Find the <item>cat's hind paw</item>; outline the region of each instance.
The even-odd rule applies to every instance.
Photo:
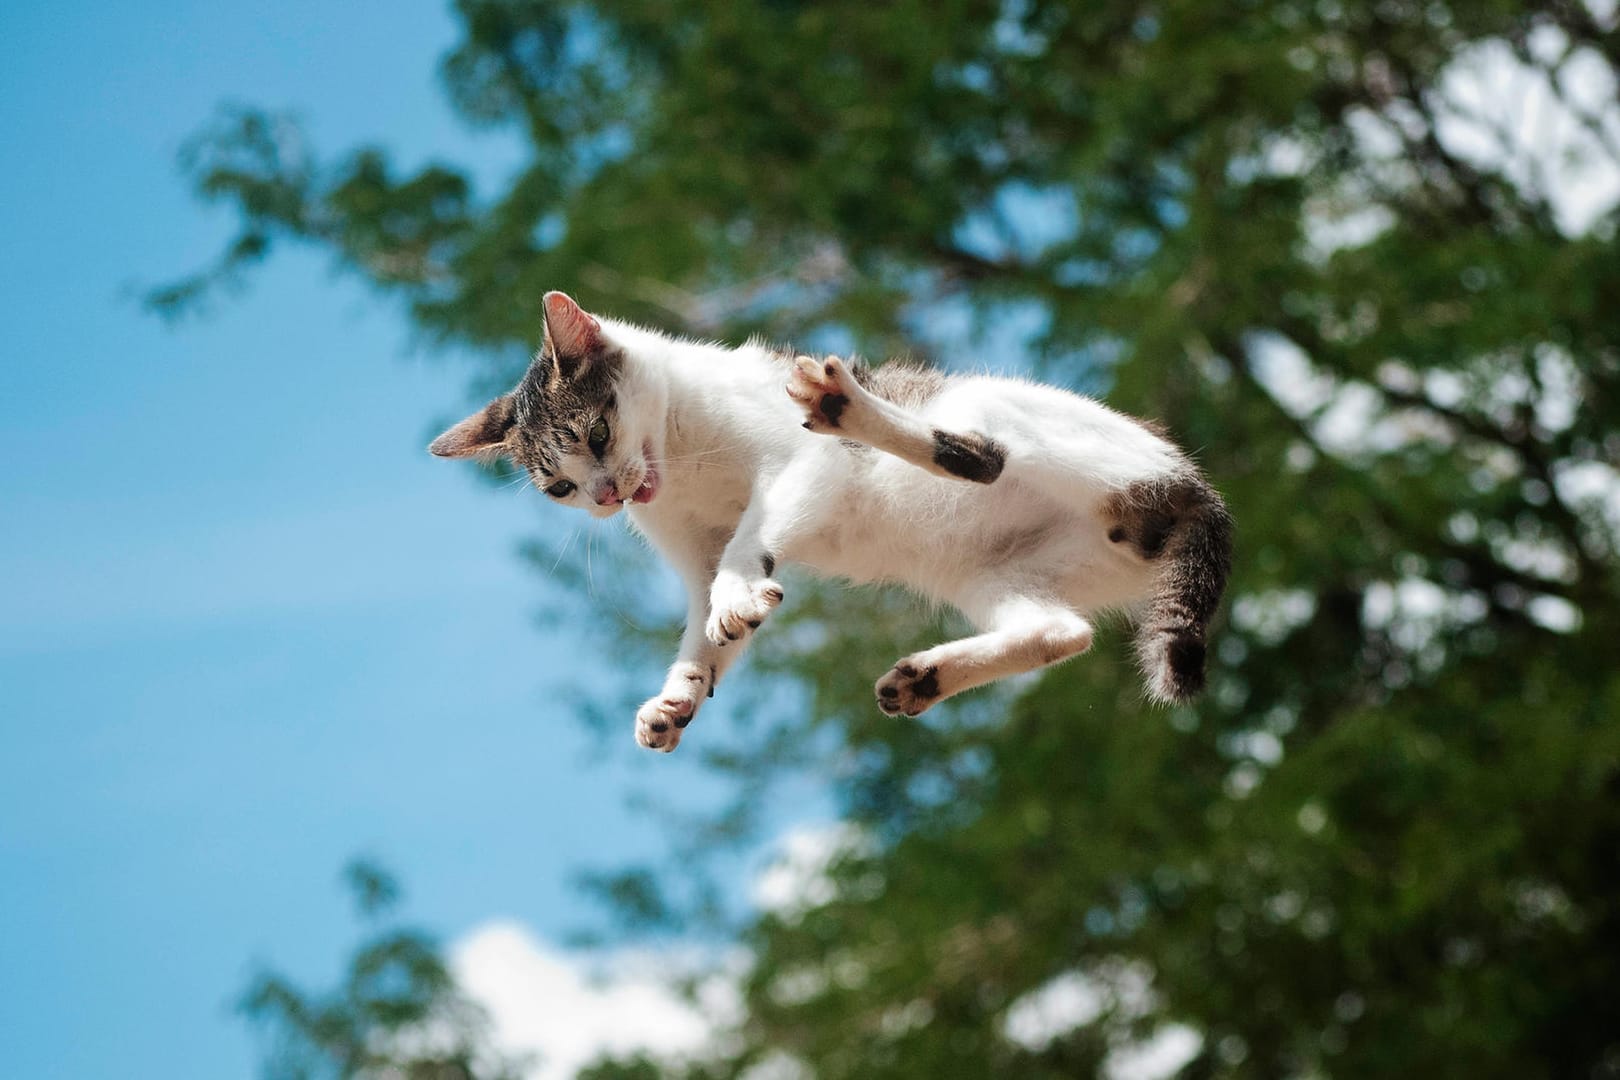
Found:
[[[635,736],[639,745],[667,753],[675,750],[685,729],[694,717],[704,698],[713,692],[713,668],[706,670],[695,664],[687,664],[684,671],[677,664],[677,670],[672,671],[662,694],[645,702],[637,711],[635,721]]]
[[[728,580],[717,580],[711,592],[710,613],[705,626],[705,635],[712,644],[723,647],[729,643],[741,641],[761,625],[770,612],[782,602],[784,594],[781,585],[768,578],[749,581],[736,576]]]
[[[821,359],[801,355],[794,362],[785,391],[804,409],[807,418],[803,424],[806,429],[821,434],[840,433],[847,423],[846,411],[855,403],[859,402],[864,393],[843,361],[837,357]]]
[[[916,717],[944,697],[940,683],[940,668],[936,665],[918,663],[914,657],[900,661],[874,685],[880,710],[889,715],[903,714],[909,717]]]

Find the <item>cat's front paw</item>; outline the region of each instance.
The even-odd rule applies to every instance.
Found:
[[[684,730],[694,717],[703,700],[713,692],[714,671],[695,664],[683,664],[671,672],[662,693],[644,703],[636,712],[635,733],[638,745],[667,753],[673,751],[679,742]]]
[[[829,434],[841,431],[848,420],[846,414],[852,404],[858,402],[862,391],[841,359],[832,356],[821,360],[808,356],[800,356],[795,360],[785,391],[804,409],[807,419],[802,426],[815,433]]]
[[[903,714],[910,717],[917,716],[944,697],[940,682],[940,670],[937,665],[922,663],[918,657],[911,657],[900,661],[874,685],[880,709],[888,715]]]
[[[734,576],[716,580],[711,592],[710,613],[705,626],[705,635],[712,644],[723,647],[732,642],[738,642],[760,626],[769,613],[782,602],[784,594],[780,584],[768,578],[751,581]]]

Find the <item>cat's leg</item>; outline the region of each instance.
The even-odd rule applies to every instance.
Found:
[[[705,590],[689,588],[687,625],[675,660],[668,670],[662,691],[638,708],[635,719],[635,736],[640,745],[665,752],[674,751],[685,729],[695,717],[703,702],[712,695],[728,658],[708,643],[701,630],[707,607]]]
[[[710,588],[707,619],[704,628],[707,641],[717,648],[724,648],[744,641],[784,599],[784,593],[780,584],[774,580],[775,556],[760,537],[757,519],[764,515],[745,513],[738,535],[734,540],[735,550],[729,544]]]
[[[874,685],[879,706],[886,714],[916,716],[938,702],[970,688],[1067,659],[1089,650],[1093,639],[1093,626],[1076,612],[1050,601],[1018,596],[1008,596],[985,605],[982,611],[968,613],[987,630],[974,636],[941,644],[902,659]]]
[[[719,541],[695,550],[671,549],[666,545],[662,548],[683,579],[688,595],[687,619],[676,658],[668,670],[662,691],[637,709],[634,732],[639,745],[665,752],[673,751],[705,700],[713,696],[716,684],[741,651],[740,647],[720,648],[710,642],[704,631],[712,575],[720,557]]]
[[[684,730],[730,666],[739,658],[751,634],[783,599],[783,589],[773,578],[777,560],[815,519],[802,505],[802,494],[818,467],[812,454],[761,481],[728,541],[716,539],[696,547],[678,537],[653,536],[655,542],[681,575],[688,592],[688,616],[677,657],[668,672],[662,693],[646,702],[637,713],[636,734],[641,745],[669,752],[677,745]]]
[[[818,433],[837,435],[883,450],[938,475],[989,484],[999,477],[1006,463],[1007,447],[1001,442],[975,431],[949,431],[933,425],[916,413],[877,396],[860,385],[841,358],[799,356],[793,365],[786,390],[806,410],[805,428]]]
[[[816,455],[804,455],[789,462],[779,473],[761,479],[720,559],[710,593],[709,611],[705,630],[708,641],[720,649],[745,640],[783,600],[783,588],[774,578],[777,560],[815,520],[814,512],[806,506],[805,493],[814,490],[817,477],[824,477]]]

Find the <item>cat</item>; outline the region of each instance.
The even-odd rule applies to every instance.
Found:
[[[1137,619],[1136,648],[1149,696],[1161,702],[1185,701],[1203,687],[1207,629],[1230,572],[1232,520],[1219,494],[1157,427],[1065,390],[1009,378],[943,373],[894,361],[871,369],[833,357],[797,356],[752,342],[737,348],[685,340],[589,313],[562,292],[543,296],[543,346],[516,388],[435,438],[428,449],[443,458],[506,456],[552,499],[605,519],[623,510],[683,578],[689,597],[687,624],[662,690],[637,710],[634,735],[642,746],[670,752],[749,640],[785,596],[775,572],[788,562],[856,582],[896,582],[960,610],[981,632],[904,657],[875,683],[876,703],[887,714],[913,716],[964,690],[1079,655],[1093,644],[1093,617],[1109,610]]]

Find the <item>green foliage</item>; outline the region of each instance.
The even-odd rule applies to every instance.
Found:
[[[500,378],[516,344],[533,344],[541,292],[567,287],[591,307],[698,335],[749,333],[958,358],[978,339],[1171,427],[1226,493],[1239,523],[1238,567],[1204,702],[1169,714],[1143,706],[1119,636],[1014,699],[985,693],[924,724],[881,720],[867,681],[921,638],[914,610],[889,595],[809,593],[753,654],[753,669],[802,681],[809,704],[769,711],[709,755],[756,805],[799,768],[831,782],[874,844],[835,867],[840,897],[795,919],[765,915],[742,932],[757,958],[730,1069],[786,1049],[828,1076],[1073,1075],[1093,1070],[1123,1042],[1179,1022],[1203,1036],[1185,1075],[1613,1075],[1620,1064],[1620,696],[1616,534],[1589,482],[1620,467],[1620,272],[1613,209],[1578,234],[1561,227],[1554,200],[1495,116],[1473,118],[1501,143],[1491,156],[1461,157],[1441,128],[1459,110],[1443,74],[1487,40],[1556,77],[1574,53],[1616,69],[1616,43],[1580,3],[1134,0],[901,3],[461,0],[465,36],[442,68],[450,97],[470,123],[520,130],[533,153],[504,190],[481,193],[450,164],[402,173],[374,148],[321,162],[283,121],[253,111],[226,117],[189,158],[199,192],[238,211],[242,232],[215,269],[152,297],[178,311],[287,240],[311,242],[404,303],[428,335],[487,348]],[[1009,1006],[1056,976],[1079,971],[1101,987],[1135,979],[1151,989],[1103,996],[1099,1017],[1040,1046],[1003,1037]],[[613,886],[649,918],[668,920],[663,892],[637,873]],[[1375,226],[1324,240],[1345,219]]]
[[[375,928],[356,948],[339,987],[324,993],[306,992],[281,975],[267,969],[256,975],[239,1002],[240,1011],[269,1036],[263,1075],[274,1080],[398,1077],[402,1080],[511,1080],[520,1075],[521,1062],[509,1061],[491,1047],[484,1013],[458,991],[433,939],[416,929],[380,924],[400,895],[394,880],[373,864],[357,860],[344,871],[359,913]]]

